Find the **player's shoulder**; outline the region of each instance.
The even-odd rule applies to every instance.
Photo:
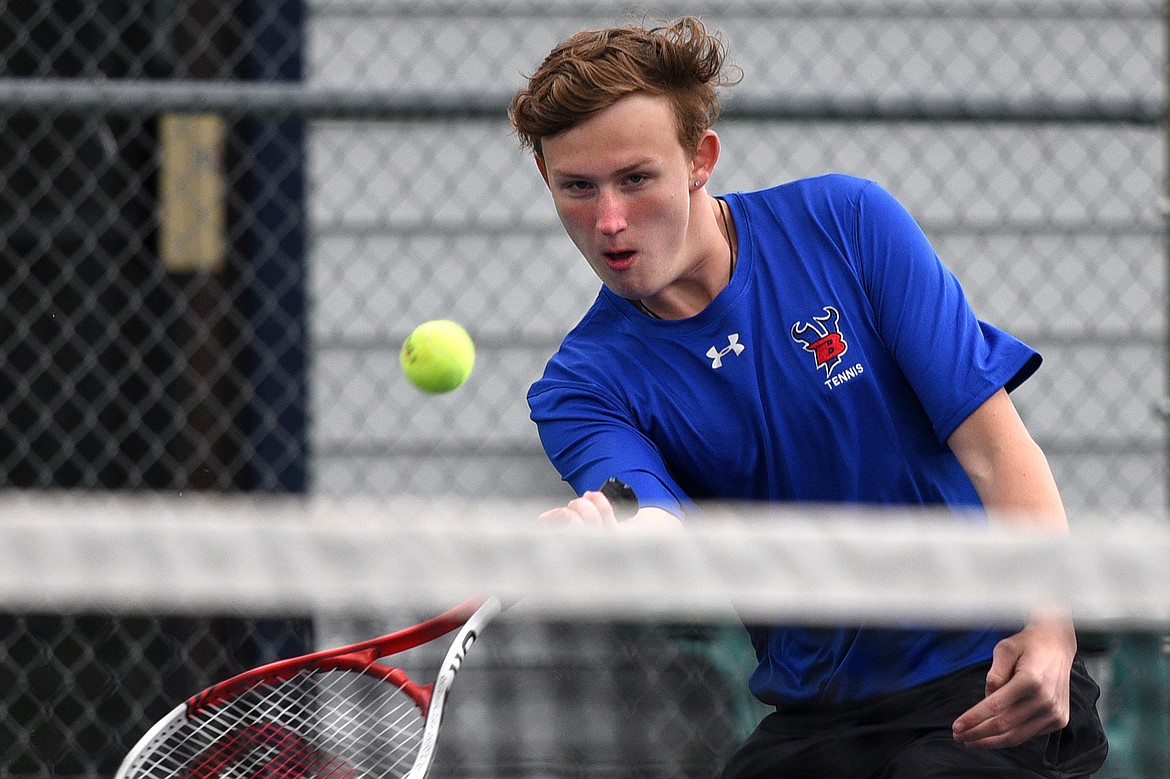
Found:
[[[760,201],[776,203],[797,203],[814,204],[821,200],[836,200],[841,199],[854,202],[869,190],[881,190],[880,185],[870,179],[844,173],[828,173],[820,175],[790,180],[762,190],[738,193],[738,196],[748,201]]]
[[[604,362],[603,356],[614,351],[614,343],[620,341],[625,319],[606,294],[606,290],[602,289],[591,306],[563,338],[558,348],[549,361],[548,368],[554,371],[559,368],[570,376],[589,369]]]
[[[588,404],[600,403],[610,407],[622,404],[622,385],[640,374],[629,367],[628,344],[623,343],[624,320],[603,294],[564,337],[556,350],[548,359],[539,378],[531,384],[527,393],[527,399],[535,419],[562,406],[566,398],[589,399]]]
[[[822,175],[792,180],[767,189],[750,192],[735,193],[734,198],[739,200],[739,208],[747,214],[750,222],[763,228],[773,222],[781,222],[795,228],[805,225],[819,225],[818,229],[838,229],[857,224],[859,220],[875,220],[879,223],[899,220],[904,208],[892,193],[875,180],[843,173],[828,173]]]

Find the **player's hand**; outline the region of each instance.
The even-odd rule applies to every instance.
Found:
[[[992,666],[987,677],[985,698],[958,718],[953,725],[954,738],[968,746],[992,749],[1016,746],[1036,736],[1056,731],[1066,726],[1069,720],[1069,689],[1071,666],[1076,650],[1076,637],[1070,622],[1060,617],[1033,621],[1020,632],[1001,641],[994,650]]]
[[[601,491],[590,491],[570,501],[566,506],[543,512],[537,519],[538,525],[558,527],[589,527],[611,529],[618,527],[618,521],[613,506]]]

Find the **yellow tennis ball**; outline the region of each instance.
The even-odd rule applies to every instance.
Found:
[[[457,388],[467,381],[472,371],[475,360],[475,347],[467,331],[458,323],[448,320],[433,320],[419,324],[403,343],[400,353],[400,364],[407,378],[419,389],[432,393],[445,393]]]

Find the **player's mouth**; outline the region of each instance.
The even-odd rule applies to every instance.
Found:
[[[618,271],[624,271],[631,267],[634,263],[637,252],[630,250],[624,251],[608,251],[603,253],[607,265],[611,270]]]

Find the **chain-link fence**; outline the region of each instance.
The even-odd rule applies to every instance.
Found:
[[[578,28],[695,12],[726,33],[745,80],[729,93],[719,130],[725,149],[711,191],[753,188],[808,174],[842,171],[875,178],[909,206],[964,284],[980,314],[1040,348],[1047,363],[1015,396],[1029,426],[1049,455],[1071,514],[1160,512],[1166,502],[1165,369],[1165,5],[1159,0],[859,0],[832,2],[617,3],[354,0],[82,2],[16,0],[0,7],[0,486],[11,489],[194,490],[358,494],[564,495],[527,418],[524,393],[561,337],[595,296],[597,282],[564,236],[534,167],[510,136],[503,110],[511,93],[553,44]],[[311,643],[311,619],[272,622],[9,614],[0,624],[0,775],[105,775],[155,711],[231,669]],[[448,397],[424,398],[397,371],[397,348],[414,323],[441,316],[467,324],[480,353],[469,385]],[[706,674],[715,697],[724,675]],[[704,747],[717,754],[728,735]]]

